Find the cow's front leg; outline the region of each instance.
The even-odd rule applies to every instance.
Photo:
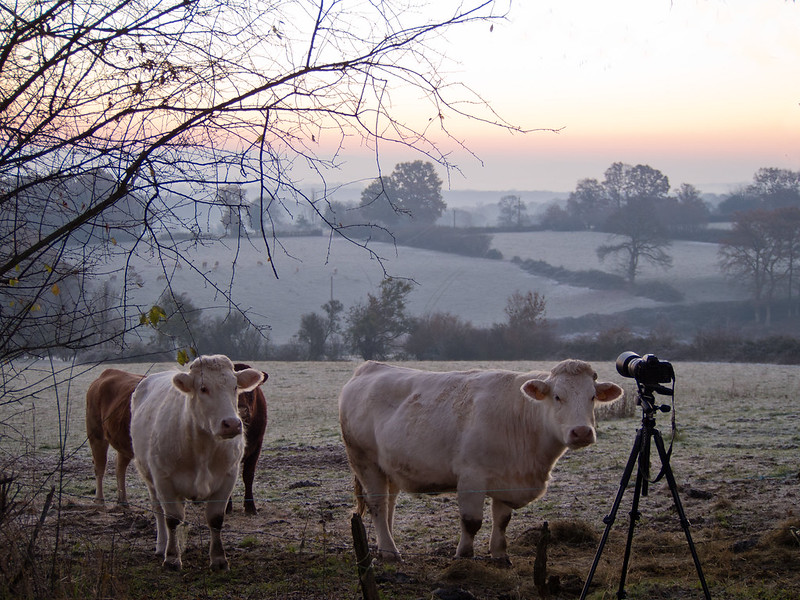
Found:
[[[226,556],[221,536],[221,532],[224,521],[225,509],[227,502],[228,494],[224,494],[216,499],[210,499],[206,504],[206,519],[209,529],[211,538],[209,547],[210,567],[213,570],[229,570],[229,563]]]
[[[177,530],[178,526],[185,520],[185,505],[183,499],[175,497],[169,498],[162,498],[162,506],[164,510],[163,516],[166,526],[166,547],[164,551],[164,555],[163,568],[171,570],[179,570],[182,568],[181,551]]]
[[[383,472],[376,465],[362,470],[358,477],[361,486],[360,491],[363,495],[363,500],[367,507],[371,516],[377,539],[377,553],[379,558],[388,561],[402,561],[402,557],[394,541],[390,523],[394,513],[394,501],[396,497],[396,490]],[[394,496],[389,495],[391,489],[395,490]]]
[[[459,558],[468,558],[474,556],[474,539],[482,524],[483,513],[484,493],[481,486],[466,485],[458,491],[457,498],[459,508],[461,524],[461,534],[460,539],[455,556]]]
[[[497,499],[492,499],[492,531],[490,539],[490,550],[492,558],[508,561],[506,530],[512,515],[512,508],[505,503]]]

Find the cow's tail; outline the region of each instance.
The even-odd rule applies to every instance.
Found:
[[[353,486],[354,488],[354,493],[356,504],[356,511],[359,516],[364,516],[366,509],[365,495],[363,487],[360,481],[357,476],[354,476]]]

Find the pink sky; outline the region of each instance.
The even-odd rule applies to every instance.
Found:
[[[560,133],[540,132],[518,135],[471,123],[449,123],[482,162],[458,151],[452,157],[464,175],[454,174],[449,183],[452,189],[496,190],[501,189],[569,191],[584,177],[602,178],[603,172],[614,161],[648,164],[667,175],[674,187],[689,182],[703,191],[724,192],[750,181],[759,167],[800,168],[800,4],[783,0],[561,0],[513,1],[507,22],[470,27],[450,36],[443,50],[456,64],[448,66],[451,80],[462,81],[480,93],[505,120],[525,128],[563,128]],[[374,159],[350,155],[344,169],[332,179],[369,178],[374,175]],[[390,171],[395,162],[421,157],[385,149],[382,167]],[[408,119],[427,118],[421,106],[410,109]]]

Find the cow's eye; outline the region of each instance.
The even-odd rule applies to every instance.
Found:
[[[208,390],[207,386],[203,385],[200,389],[201,393],[208,393],[209,390]]]
[[[561,396],[555,395],[555,400],[558,402],[562,402],[561,398],[559,397]]]

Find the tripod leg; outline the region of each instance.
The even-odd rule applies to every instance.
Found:
[[[666,477],[673,499],[674,504],[679,516],[680,522],[685,534],[706,600],[711,600],[711,596],[703,574],[699,559],[690,532],[690,524],[685,515],[678,493],[677,487],[669,462],[669,457],[666,451],[663,440],[658,430],[654,430],[655,441],[662,464],[663,471]]]
[[[649,473],[650,449],[650,429],[645,429],[642,438],[641,447],[632,503],[631,510],[629,514],[629,524],[625,549],[621,571],[619,588],[618,589],[617,598],[621,599],[627,597],[624,590],[631,552],[633,535],[635,527],[639,520],[641,515],[638,508],[641,495],[646,493],[647,480]]]
[[[637,433],[630,455],[621,479],[619,488],[610,513],[603,520],[606,526],[592,564],[590,571],[583,588],[580,598],[580,600],[585,600],[587,593],[600,559],[602,552],[607,541],[610,530],[616,518],[616,515],[623,495],[626,489],[638,457],[640,453],[643,437],[643,431],[641,428]]]

